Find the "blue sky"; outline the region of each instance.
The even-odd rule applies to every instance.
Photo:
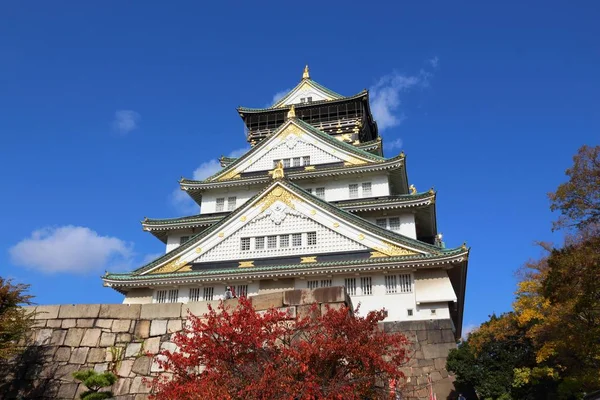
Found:
[[[185,214],[190,206],[176,189],[179,176],[201,176],[211,170],[218,156],[238,151],[246,146],[237,106],[262,107],[299,81],[304,64],[309,63],[313,79],[346,96],[370,87],[388,157],[405,150],[410,180],[422,191],[434,186],[438,193],[438,226],[448,246],[458,246],[465,240],[473,248],[469,268],[465,326],[482,322],[490,313],[508,310],[513,297],[516,270],[525,260],[542,254],[533,241],[560,239],[550,231],[552,219],[546,195],[565,179],[564,173],[579,145],[598,144],[600,135],[600,44],[600,5],[594,1],[572,2],[442,2],[334,3],[324,2],[268,3],[134,2],[3,2],[0,6],[0,148],[2,195],[0,242],[0,274],[32,285],[31,290],[40,304],[120,302],[120,294],[102,287],[99,277],[105,270],[132,269],[164,250],[164,245],[139,227],[144,216],[159,218]]]

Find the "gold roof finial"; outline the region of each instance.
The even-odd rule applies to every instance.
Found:
[[[305,79],[310,79],[309,68],[308,64],[307,64],[304,69],[302,78]]]
[[[417,190],[414,184],[411,184],[409,188],[410,194],[413,195],[417,194]]]
[[[280,160],[279,160],[275,168],[270,172],[272,179],[279,179],[284,178],[284,169],[283,162]]]
[[[296,116],[294,104],[293,106],[292,104],[288,112],[287,117],[288,118],[295,118]]]

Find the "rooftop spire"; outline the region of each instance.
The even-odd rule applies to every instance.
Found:
[[[304,69],[302,79],[310,79],[309,71],[309,67],[308,64],[307,64]]]
[[[295,108],[293,104],[292,104],[288,112],[287,116],[288,120],[290,118],[294,118],[296,117]]]

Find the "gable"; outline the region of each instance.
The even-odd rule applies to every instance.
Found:
[[[324,91],[317,88],[310,84],[309,81],[305,81],[282,100],[284,101],[276,104],[272,107],[281,107],[288,106],[294,104],[299,104],[303,102],[301,99],[307,99],[304,101],[308,101],[308,97],[311,97],[310,101],[315,102],[315,101],[332,100],[335,98]]]
[[[428,254],[426,250],[410,244],[415,241],[405,238],[409,245],[395,242],[387,237],[373,232],[378,229],[368,229],[350,220],[357,217],[345,218],[330,211],[309,194],[294,186],[292,190],[280,181],[275,181],[267,190],[237,210],[224,220],[213,227],[205,235],[201,234],[190,240],[191,244],[180,251],[175,250],[171,257],[165,257],[165,261],[141,274],[174,272],[193,262],[228,260],[238,260],[261,256],[270,257],[291,254],[317,254],[321,252],[334,252],[360,250],[371,250],[371,257],[378,257]],[[317,232],[317,244],[313,246],[301,246],[293,251],[274,249],[261,252],[251,248],[247,258],[241,251],[241,238],[272,235],[281,235],[299,233],[304,234],[304,241],[308,232]]]

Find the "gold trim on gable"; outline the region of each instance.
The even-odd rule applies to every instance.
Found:
[[[255,207],[261,207],[261,212],[263,212],[272,205],[275,201],[281,201],[292,209],[296,209],[293,201],[302,202],[302,201],[299,197],[287,190],[281,187],[276,187],[269,192],[257,203]]]
[[[254,262],[253,260],[251,261],[240,261],[238,267],[238,268],[253,267],[254,267]]]
[[[186,265],[186,263],[182,263],[182,257],[179,257],[179,258],[171,261],[159,268],[151,272],[151,274],[155,274],[166,273],[174,272],[178,270]]]
[[[384,242],[385,247],[374,247],[375,253],[382,253],[388,256],[394,256],[415,255],[419,253],[397,246],[390,243]],[[372,255],[373,258],[373,252]]]
[[[317,261],[317,257],[315,256],[311,256],[307,257],[301,257],[301,259],[300,263],[304,264],[305,263],[316,263]]]

